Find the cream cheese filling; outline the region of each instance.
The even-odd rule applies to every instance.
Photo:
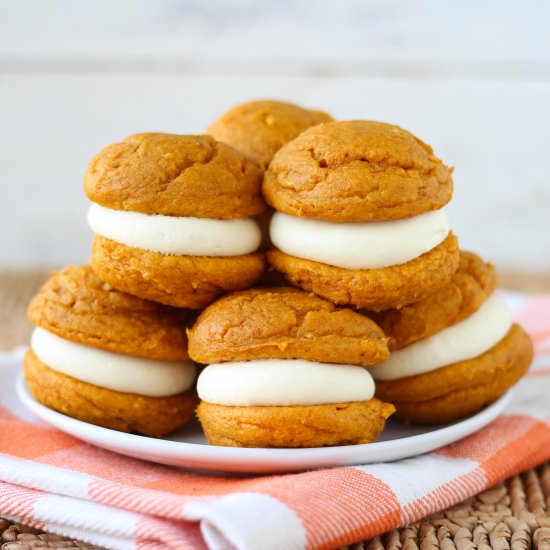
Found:
[[[269,359],[238,362],[219,363],[209,365],[201,372],[197,381],[197,391],[200,398],[204,401],[215,404],[234,406],[272,406],[317,405],[346,402],[367,401],[373,397],[375,388],[373,379],[364,367],[349,365],[320,363],[303,360],[291,360]]]
[[[270,233],[273,244],[282,251],[290,255],[348,269],[369,269],[382,268],[405,263],[431,250],[443,241],[450,231],[448,218],[444,210],[437,210],[407,219],[376,222],[347,222],[339,223],[292,216],[279,212],[274,213],[270,226]]]
[[[31,347],[37,358],[51,369],[87,383],[116,391],[154,397],[166,397],[184,392],[192,386],[195,379],[195,364],[190,361],[168,361],[148,359],[120,354],[98,349],[61,338],[41,328],[35,328],[31,338]]]
[[[234,256],[255,252],[261,243],[261,231],[256,221],[250,218],[224,220],[204,218],[151,215],[130,211],[113,210],[92,202],[88,212],[88,223],[94,233],[131,247],[172,255],[209,256]]]
[[[499,294],[495,293],[484,302],[479,310],[460,322],[392,353],[386,361],[368,369],[376,380],[388,381],[421,374],[461,361],[471,359],[483,354],[499,342],[510,330],[512,323],[512,316],[503,298]]]

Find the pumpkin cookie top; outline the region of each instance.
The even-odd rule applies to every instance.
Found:
[[[465,319],[477,311],[497,287],[497,278],[495,270],[492,264],[486,263],[478,256],[472,252],[461,251],[459,268],[448,284],[440,288],[432,294],[422,300],[399,309],[392,309],[372,314],[373,319],[379,324],[389,338],[389,350],[396,350],[436,333]]]
[[[380,221],[406,218],[441,208],[451,200],[453,187],[450,168],[434,155],[431,147],[401,127],[379,122],[357,120],[322,124],[305,131],[278,151],[272,161],[264,177],[263,192],[268,203],[276,209],[287,214],[330,221]]]
[[[107,146],[91,160],[84,177],[85,192],[92,201],[114,210],[127,210],[150,214],[161,214],[171,216],[228,219],[252,216],[262,212],[265,207],[260,191],[262,171],[242,153],[225,144],[216,142],[211,136],[180,135],[157,133],[143,133],[129,136],[121,142]]]
[[[28,313],[30,320],[39,327],[62,338],[93,347],[118,353],[154,359],[169,360],[182,360],[188,358],[185,328],[188,323],[188,312],[145,300],[113,289],[97,277],[89,266],[70,266],[52,275],[29,304]]]
[[[307,109],[285,102],[269,100],[258,100],[241,104],[229,110],[213,123],[206,131],[216,139],[232,146],[241,151],[254,160],[265,170],[276,152],[285,144],[296,137],[305,130],[320,123],[331,121],[331,116],[321,111]]]
[[[311,361],[368,366],[385,360],[388,355],[386,340],[380,328],[367,317],[349,309],[340,309],[331,303],[312,294],[288,287],[267,289],[253,289],[234,293],[222,298],[205,309],[189,332],[189,354],[193,360],[203,363],[263,359],[303,359]]]

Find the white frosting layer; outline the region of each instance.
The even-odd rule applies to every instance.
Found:
[[[270,227],[271,240],[277,248],[290,255],[348,269],[370,269],[381,268],[405,263],[431,250],[446,238],[450,230],[447,216],[444,210],[436,210],[409,219],[377,222],[351,222],[339,223],[292,216],[278,212],[274,214]]]
[[[261,240],[261,232],[257,222],[250,218],[224,220],[203,218],[151,215],[130,211],[113,210],[93,203],[88,210],[88,224],[95,233],[128,246],[170,255],[213,256],[232,256],[252,253],[259,247]]]
[[[148,359],[114,353],[87,346],[64,339],[40,328],[35,328],[31,340],[31,347],[38,359],[51,369],[87,383],[116,391],[155,397],[169,396],[184,392],[192,386],[195,378],[195,365],[190,361],[165,361]]]
[[[368,371],[362,367],[348,365],[320,363],[301,360],[285,360],[273,359],[211,364],[200,373],[197,383],[198,396],[206,402],[223,405],[240,406],[274,406],[315,405],[369,400],[373,397],[375,388],[373,380]]]
[[[508,332],[512,324],[512,316],[506,304],[501,296],[495,293],[485,301],[478,311],[460,322],[426,338],[415,342],[408,346],[393,352],[387,360],[369,369],[375,379],[387,381],[416,375],[431,371],[453,363],[474,358],[484,353],[499,342]]]

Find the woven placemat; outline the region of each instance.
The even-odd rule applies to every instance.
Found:
[[[440,513],[435,514],[405,528],[397,529],[368,541],[351,546],[355,550],[430,550],[434,549],[449,550],[455,549],[460,550],[525,550],[533,548],[537,550],[550,550],[550,463],[546,463],[538,468],[529,470]]]
[[[536,469],[532,469],[457,505],[404,528],[397,529],[368,541],[361,542],[347,547],[351,550],[467,550],[550,550],[550,462]],[[100,548],[69,538],[56,536],[0,519],[2,550],[22,550],[41,547],[54,548],[95,549]]]
[[[48,548],[70,550],[86,549],[91,550],[101,550],[101,547],[92,545],[66,537],[51,534],[0,518],[0,540],[2,544],[1,550],[23,550],[39,548]]]

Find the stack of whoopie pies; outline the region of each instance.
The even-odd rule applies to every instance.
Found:
[[[29,305],[29,316],[37,326],[24,362],[26,381],[37,400],[69,416],[118,430],[160,437],[186,424],[195,410],[210,444],[247,447],[310,447],[373,442],[394,411],[408,422],[431,423],[449,422],[471,414],[497,399],[526,372],[532,359],[531,340],[511,316],[498,292],[494,268],[474,254],[460,250],[443,208],[452,198],[451,170],[417,137],[394,125],[368,121],[334,121],[325,113],[275,101],[253,101],[228,111],[208,128],[207,135],[137,134],[105,148],[91,160],[85,175],[85,191],[92,202],[87,219],[95,234],[90,266],[69,266],[52,276]]]

